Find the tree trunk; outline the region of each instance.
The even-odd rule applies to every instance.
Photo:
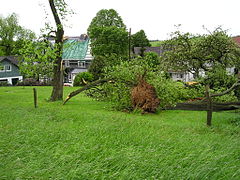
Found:
[[[52,93],[50,99],[52,101],[63,100],[63,77],[62,58],[63,40],[63,38],[64,32],[62,24],[58,15],[58,13],[54,3],[54,0],[49,0],[49,2],[53,16],[54,16],[55,23],[57,28],[56,34],[55,45],[57,49],[56,50],[56,57],[55,64],[53,70],[53,86]]]
[[[59,58],[56,62],[56,63],[53,70],[53,87],[51,96],[50,100],[52,101],[63,100],[63,73],[61,65],[62,67],[62,57],[61,59]]]

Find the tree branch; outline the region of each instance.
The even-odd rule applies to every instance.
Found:
[[[63,104],[64,106],[68,100],[69,101],[71,98],[84,91],[92,88],[99,84],[101,84],[109,81],[112,79],[102,79],[95,81],[92,83],[85,86],[70,93],[64,101]]]
[[[223,96],[223,95],[227,94],[233,90],[238,86],[240,86],[240,80],[237,81],[239,82],[234,83],[232,87],[231,87],[225,91],[221,93],[216,94],[212,94],[211,97]]]

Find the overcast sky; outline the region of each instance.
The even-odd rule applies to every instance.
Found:
[[[69,18],[69,20],[66,24],[70,26],[65,28],[65,35],[70,36],[79,35],[85,33],[92,19],[99,10],[112,8],[116,10],[122,18],[128,29],[131,28],[133,33],[143,29],[150,40],[160,39],[161,40],[168,39],[171,32],[176,30],[175,25],[181,24],[181,30],[184,32],[188,32],[201,34],[207,32],[202,28],[203,24],[207,29],[212,30],[220,25],[225,29],[229,29],[228,33],[233,36],[240,35],[240,0],[66,0],[70,8],[72,8],[76,14]],[[40,33],[40,28],[44,27],[46,14],[44,10],[49,11],[48,0],[0,0],[0,15],[7,17],[6,16],[14,12],[18,14],[20,25],[32,30],[38,34]],[[53,15],[49,14],[47,18],[51,21]],[[44,4],[41,7],[40,4]]]

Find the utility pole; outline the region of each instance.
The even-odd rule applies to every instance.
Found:
[[[129,62],[131,59],[131,27],[129,30]]]

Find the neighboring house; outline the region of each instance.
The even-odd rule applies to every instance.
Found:
[[[194,74],[189,72],[181,71],[175,71],[169,70],[169,74],[172,79],[176,81],[181,81],[186,82],[193,81],[194,79]],[[143,53],[142,51],[144,50],[144,53],[149,52],[154,52],[158,54],[160,56],[162,55],[164,51],[163,47],[159,46],[160,47],[143,47],[145,48],[139,47],[134,47],[134,53],[138,55],[141,55]]]
[[[86,72],[91,63],[91,62],[93,58],[90,52],[90,40],[88,36],[84,34],[80,35],[82,36],[76,37],[66,37],[66,40],[64,41],[63,56],[62,54],[63,63],[65,70],[64,82],[73,82],[76,75],[81,72]]]
[[[17,84],[17,82],[22,80],[23,78],[23,76],[21,76],[18,65],[18,60],[16,56],[0,56],[0,82],[7,82],[9,84],[13,85]]]

